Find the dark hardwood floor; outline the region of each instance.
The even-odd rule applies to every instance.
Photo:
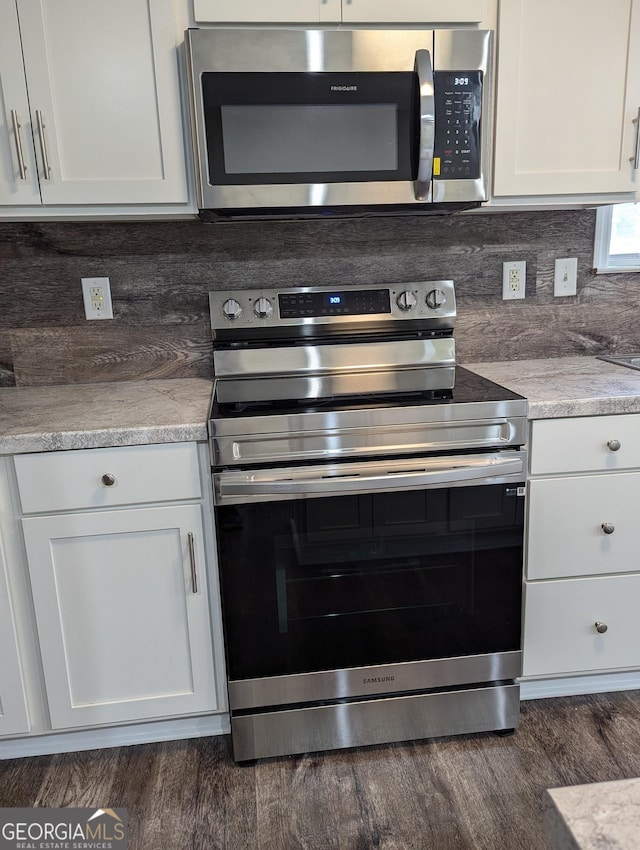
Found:
[[[640,776],[640,691],[524,702],[520,727],[515,735],[503,738],[486,734],[268,760],[251,767],[236,767],[231,759],[229,738],[209,738],[0,762],[0,806],[36,806],[127,807],[129,816],[130,850],[295,850],[369,850],[376,847],[386,850],[490,850],[544,850],[547,846],[541,823],[541,806],[544,788]]]

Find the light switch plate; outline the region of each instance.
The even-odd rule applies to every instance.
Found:
[[[575,296],[577,293],[577,258],[564,258],[555,260],[554,289],[554,296]]]

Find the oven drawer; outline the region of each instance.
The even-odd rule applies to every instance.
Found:
[[[14,460],[23,513],[36,513],[201,498],[201,490],[196,443],[177,443],[173,444],[120,447],[18,455]]]
[[[397,696],[357,702],[306,706],[302,709],[271,711],[232,717],[233,750],[236,762],[282,755],[437,737],[445,735],[516,729],[519,724],[519,684],[495,686]]]
[[[531,475],[556,474],[585,471],[613,471],[640,467],[640,414],[622,414],[617,415],[541,420],[532,422],[531,443]]]
[[[528,579],[540,579],[637,571],[640,565],[637,554],[637,507],[640,500],[640,472],[621,473],[532,480],[529,485],[527,575]]]
[[[640,575],[634,575],[533,582],[526,582],[525,595],[523,675],[541,677],[550,675],[583,673],[640,667],[640,619],[638,615],[638,600],[640,596]]]

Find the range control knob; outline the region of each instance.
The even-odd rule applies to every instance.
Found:
[[[415,308],[417,301],[415,294],[411,291],[405,290],[398,295],[396,299],[396,303],[399,309],[404,312],[407,312]]]
[[[426,303],[429,308],[433,309],[437,309],[443,306],[446,302],[446,295],[442,290],[438,289],[433,289],[427,294],[426,299]]]
[[[223,316],[231,321],[238,319],[243,313],[242,307],[238,301],[232,298],[225,301],[222,307]]]
[[[253,310],[257,318],[264,319],[269,318],[273,313],[273,308],[271,303],[268,298],[261,297],[255,301]]]

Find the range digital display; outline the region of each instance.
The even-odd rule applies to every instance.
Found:
[[[280,315],[282,319],[296,319],[310,317],[349,316],[391,313],[390,293],[388,289],[376,289],[374,290],[353,290],[322,292],[286,293],[278,295]]]

